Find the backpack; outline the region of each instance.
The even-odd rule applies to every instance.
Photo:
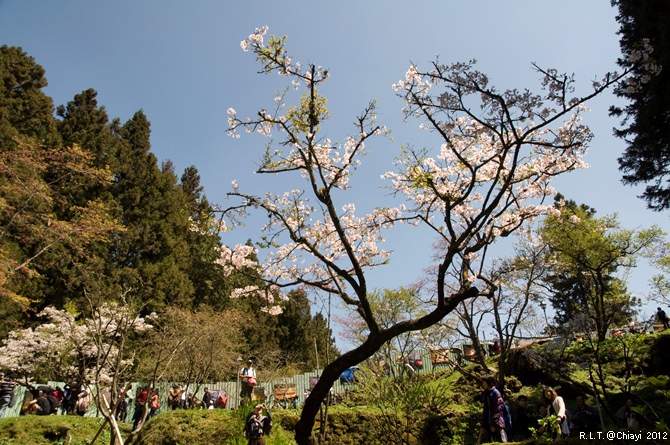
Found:
[[[48,400],[50,404],[51,408],[51,413],[56,413],[59,408],[60,408],[61,404],[59,400],[52,394],[47,394],[46,397]]]
[[[511,433],[512,429],[513,429],[512,424],[512,420],[510,411],[506,402],[504,402],[503,407],[503,415],[505,423],[505,428],[506,432]]]
[[[503,398],[503,417],[505,424],[505,428],[504,428],[506,432],[511,433],[512,429],[512,419],[511,414],[509,408],[507,404]],[[496,389],[494,389],[493,393],[500,394],[500,392]]]
[[[243,431],[245,437],[248,438],[257,437],[260,431],[264,435],[270,435],[272,428],[272,421],[267,417],[263,417],[263,421],[261,423],[252,420],[253,412],[247,417]],[[264,425],[264,429],[262,428]]]
[[[353,369],[349,368],[341,373],[339,379],[342,384],[345,384],[352,383],[356,382],[356,378]]]

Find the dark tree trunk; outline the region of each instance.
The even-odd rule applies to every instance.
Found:
[[[312,445],[312,432],[321,404],[327,396],[333,384],[345,370],[362,362],[370,357],[381,348],[384,343],[405,332],[420,330],[431,326],[438,322],[451,312],[460,302],[468,298],[475,298],[479,293],[478,288],[472,287],[462,293],[453,295],[427,315],[415,320],[401,322],[387,329],[382,330],[376,333],[371,333],[366,341],[359,346],[336,359],[325,367],[318,381],[305,402],[300,419],[296,426],[295,437],[298,445]]]

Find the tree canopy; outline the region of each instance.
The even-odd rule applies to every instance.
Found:
[[[561,214],[547,216],[540,231],[543,240],[549,248],[548,275],[544,278],[551,291],[550,300],[556,311],[556,321],[560,324],[568,323],[579,315],[585,314],[590,321],[583,329],[595,329],[600,340],[605,338],[609,327],[627,324],[636,311],[640,301],[629,293],[623,280],[617,275],[634,268],[640,256],[650,256],[663,239],[663,233],[658,227],[636,230],[621,229],[615,216],[595,217],[595,210],[583,204],[578,206],[574,201],[566,201],[558,194],[556,204]]]
[[[332,335],[320,314],[312,314],[306,297],[283,306],[288,312],[281,321],[269,313],[259,313],[264,301],[231,299],[234,289],[258,283],[258,274],[250,270],[228,273],[221,263],[221,235],[226,229],[215,206],[207,201],[197,168],[189,165],[179,177],[169,159],[161,163],[152,152],[150,119],[141,109],[126,121],[108,116],[106,108],[98,103],[97,93],[92,87],[77,94],[68,103],[54,108],[52,99],[42,91],[47,84],[44,68],[19,48],[2,46],[0,52],[0,228],[0,337],[30,329],[44,320],[40,315],[49,307],[80,325],[100,306],[91,301],[121,302],[120,295],[135,303],[144,317],[155,310],[167,318],[178,310],[189,320],[230,319],[235,323],[230,332],[243,332],[235,343],[234,354],[265,354],[274,357],[297,354],[298,344],[307,347],[300,359],[305,371],[315,364],[314,337],[318,337],[319,349],[337,355]],[[264,336],[241,328],[256,319],[265,325]]]
[[[670,30],[667,25],[670,20],[670,3],[664,0],[637,1],[633,0],[612,0],[612,5],[618,8],[617,20],[619,24],[620,44],[623,56],[618,60],[618,64],[633,73],[626,85],[614,90],[618,96],[627,100],[628,105],[611,107],[609,114],[623,118],[620,127],[615,130],[615,135],[625,140],[627,145],[623,155],[618,159],[624,183],[632,185],[647,185],[641,197],[646,201],[649,208],[659,211],[670,208],[670,181],[668,177],[670,166],[670,96],[667,86],[670,82]]]

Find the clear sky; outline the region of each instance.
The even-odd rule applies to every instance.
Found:
[[[379,121],[391,129],[395,142],[381,141],[373,144],[355,180],[352,200],[364,208],[385,199],[379,175],[390,168],[401,144],[429,145],[436,142],[416,134],[418,122],[402,123],[402,101],[394,95],[390,85],[403,77],[411,61],[424,68],[438,54],[444,63],[476,59],[498,89],[527,87],[537,92],[537,76],[531,69],[531,62],[574,74],[585,92],[593,78],[615,67],[619,51],[615,13],[608,0],[566,0],[557,2],[531,0],[425,1],[366,0],[340,1],[115,0],[111,1],[68,0],[0,0],[0,44],[20,46],[45,68],[49,85],[45,90],[59,106],[83,90],[93,88],[110,116],[126,120],[142,108],[152,124],[152,150],[160,160],[173,160],[178,173],[191,164],[198,168],[208,200],[223,204],[232,179],[237,179],[241,190],[261,191],[277,185],[252,174],[264,147],[264,141],[254,137],[234,140],[227,137],[226,108],[234,107],[242,118],[264,107],[271,108],[275,91],[283,87],[278,78],[256,75],[257,68],[253,55],[242,52],[238,43],[257,27],[267,25],[271,34],[288,35],[288,48],[294,59],[325,66],[333,75],[321,92],[327,96],[331,118],[324,128],[333,141],[342,141],[353,128],[354,118],[370,100],[378,99]],[[596,134],[586,159],[592,168],[563,177],[555,183],[556,188],[570,199],[590,205],[601,215],[617,213],[624,228],[640,228],[655,224],[668,229],[667,214],[647,211],[644,202],[636,197],[641,190],[622,186],[616,160],[625,144],[611,135],[617,120],[608,117],[607,108],[616,101],[610,93],[590,104],[591,112],[584,118]],[[389,239],[389,247],[397,251],[390,265],[373,274],[373,287],[392,288],[411,283],[428,263],[431,239],[404,235]],[[653,271],[643,262],[629,277],[629,290],[640,297],[647,292],[647,280]],[[232,245],[255,236],[251,231],[227,234],[224,243]],[[644,310],[645,318],[652,313],[649,307]]]

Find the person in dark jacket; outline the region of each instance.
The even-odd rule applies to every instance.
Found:
[[[480,438],[490,437],[490,441],[499,442],[507,442],[507,436],[505,430],[505,422],[503,413],[504,409],[504,403],[501,393],[495,388],[496,382],[495,378],[491,375],[484,375],[481,380],[481,385],[483,389],[482,400],[484,405],[482,415],[480,427]]]
[[[250,415],[246,419],[244,430],[244,435],[248,440],[248,445],[266,445],[265,436],[269,434],[272,428],[272,419],[270,413],[265,404],[257,404]],[[267,416],[263,416],[261,412],[265,409]]]
[[[521,441],[529,439],[532,435],[529,429],[531,426],[535,428],[535,423],[532,422],[533,418],[532,413],[529,412],[528,407],[528,398],[524,395],[517,396],[517,402],[516,406],[512,411],[512,422],[514,434],[514,440]]]
[[[577,406],[572,412],[572,418],[573,430],[571,427],[571,434],[576,437],[579,437],[579,432],[589,432],[596,431],[600,421],[600,417],[596,410],[586,404],[583,396],[577,396],[576,400]]]
[[[204,389],[204,393],[202,401],[204,409],[208,409],[213,408],[214,402],[213,397],[208,388],[206,386]]]
[[[657,317],[662,324],[664,329],[669,329],[670,327],[670,322],[665,312],[660,307],[657,308],[657,314],[656,312]]]

